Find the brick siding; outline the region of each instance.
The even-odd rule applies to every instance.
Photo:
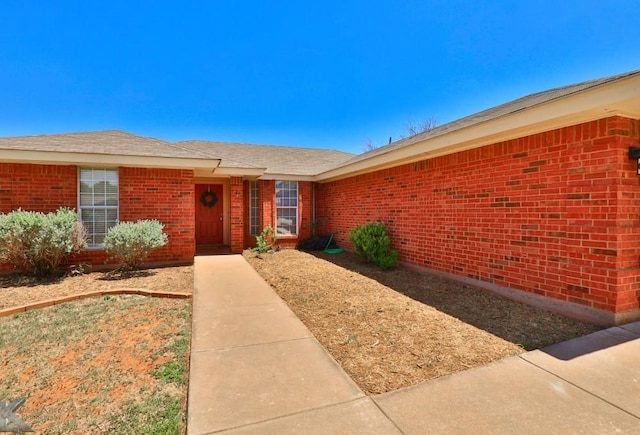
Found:
[[[612,117],[495,144],[476,149],[369,173],[318,185],[316,199],[320,231],[334,233],[341,246],[351,247],[346,235],[350,228],[368,221],[379,221],[386,224],[401,261],[415,265],[615,313],[638,309],[640,271],[638,261],[640,254],[640,176],[636,175],[636,162],[627,159],[628,146],[639,144],[639,122],[622,117]]]
[[[192,170],[182,170],[133,168],[121,167],[119,171],[119,220],[124,221],[135,221],[141,219],[156,219],[163,223],[169,238],[168,245],[153,252],[149,258],[149,262],[192,262],[195,251],[194,228],[194,184]],[[5,213],[21,208],[29,211],[52,212],[63,206],[77,210],[77,166],[68,166],[1,163],[0,168],[0,212]],[[103,250],[86,250],[70,259],[71,263],[102,265],[107,257]],[[0,271],[11,270],[5,265],[1,265]]]
[[[168,234],[169,242],[166,246],[155,251],[149,257],[149,262],[187,262],[192,261],[195,254],[195,193],[193,170],[165,169],[133,168],[120,167],[119,171],[120,187],[120,199],[119,220],[124,221],[135,221],[141,219],[156,219],[165,225],[164,231]]]
[[[244,247],[245,221],[244,217],[246,212],[245,205],[245,201],[244,186],[242,177],[231,177],[230,184],[230,220],[230,248],[232,253],[241,253]]]
[[[312,207],[312,182],[298,181],[298,236],[279,237],[278,246],[290,248],[295,247],[299,239],[307,238],[311,236]],[[259,232],[266,226],[270,225],[275,229],[276,214],[275,197],[275,180],[258,180],[258,188]],[[245,247],[251,247],[255,246],[255,237],[250,236],[248,219],[249,213],[249,205],[248,201],[249,191],[249,183],[245,182],[244,189],[245,199],[244,204],[244,208],[247,218],[245,224]]]
[[[40,165],[24,164],[0,163],[0,213],[6,213],[21,208],[29,211],[48,212],[54,211],[61,207],[77,208],[77,166],[69,166]]]
[[[255,246],[255,237],[250,234],[250,227],[251,223],[250,220],[250,181],[244,179],[243,186],[243,207],[245,214],[246,218],[244,220],[244,248]],[[258,205],[258,214],[260,214],[260,205]]]

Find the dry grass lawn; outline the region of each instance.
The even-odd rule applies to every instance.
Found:
[[[0,401],[26,397],[27,401],[16,413],[38,433],[59,434],[114,433],[118,434],[151,433],[184,433],[186,420],[186,402],[191,321],[191,300],[153,298],[134,295],[94,297],[18,314],[0,319]],[[156,291],[193,292],[193,267],[146,270],[127,278],[117,279],[110,275],[99,273],[68,277],[46,283],[16,275],[0,276],[0,307],[5,308],[71,294],[110,288],[142,288]]]

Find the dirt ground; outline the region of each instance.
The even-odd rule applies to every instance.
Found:
[[[8,308],[68,295],[110,289],[127,288],[144,289],[154,291],[185,292],[193,293],[193,266],[162,268],[143,270],[127,276],[115,275],[105,272],[95,272],[87,274],[69,275],[56,279],[43,281],[35,278],[16,274],[8,274],[0,275],[0,309]]]
[[[0,319],[0,401],[26,397],[27,401],[16,413],[39,433],[183,433],[185,429],[188,364],[188,352],[190,337],[191,300],[154,298],[134,295],[107,296],[85,299],[27,312]],[[189,266],[141,271],[136,275],[120,280],[102,272],[68,277],[47,283],[17,276],[0,276],[0,307],[5,308],[71,294],[110,288],[141,288],[153,290],[191,293],[193,289],[193,268]]]
[[[334,255],[319,253],[314,255],[294,250],[283,250],[264,254],[245,251],[244,257],[278,293],[360,387],[368,394],[379,394],[489,363],[513,355],[594,332],[601,328],[512,301],[489,293],[431,275],[420,273],[401,265],[392,270],[383,271],[349,253]]]
[[[305,253],[291,250],[259,255],[248,251],[243,255],[272,286],[354,380],[367,394],[379,394],[481,365],[518,353],[596,331],[597,327],[540,310],[402,266],[384,272],[348,253],[334,255]],[[0,319],[0,401],[25,396],[28,401],[17,413],[41,433],[164,433],[164,422],[180,422],[181,426],[167,433],[184,432],[186,376],[176,382],[175,373],[186,373],[190,320],[190,300],[173,300],[128,296],[107,296],[77,301]],[[73,276],[45,283],[15,275],[0,275],[0,309],[72,294],[111,288],[141,288],[158,291],[193,292],[193,266],[141,271],[138,275],[118,279],[102,272]],[[183,364],[182,371],[176,371],[176,364]]]

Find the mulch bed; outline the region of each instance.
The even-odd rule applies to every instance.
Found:
[[[292,250],[261,254],[245,250],[244,257],[276,291],[361,388],[368,394],[379,394],[489,363],[510,356],[596,331],[599,327],[538,309],[455,282],[432,275],[420,273],[401,264],[393,270],[383,271],[348,252],[336,255],[320,253],[313,254]]]

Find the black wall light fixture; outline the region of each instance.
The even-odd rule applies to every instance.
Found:
[[[630,147],[628,153],[629,159],[632,159],[637,160],[637,174],[640,175],[640,147],[632,147],[634,146]]]

